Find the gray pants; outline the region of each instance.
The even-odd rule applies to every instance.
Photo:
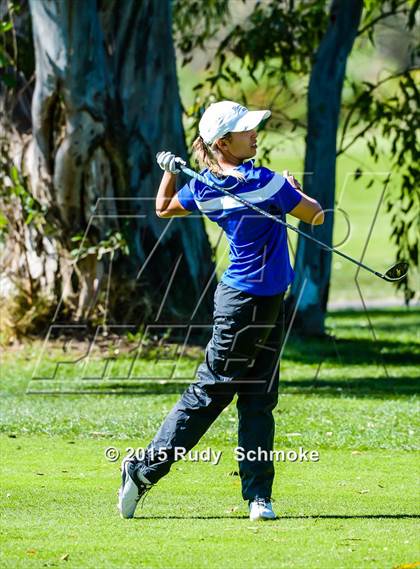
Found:
[[[145,462],[140,467],[145,476],[154,484],[168,472],[174,461],[174,447],[182,447],[188,451],[193,448],[222,411],[237,393],[237,407],[239,420],[238,433],[238,445],[246,451],[272,450],[275,426],[272,412],[278,402],[279,358],[284,329],[284,317],[283,294],[266,297],[252,295],[232,288],[220,281],[215,294],[213,335],[205,350],[205,362],[198,367],[196,379],[184,392],[179,400],[167,416],[148,448]],[[274,475],[274,466],[271,460],[239,461],[239,469],[242,485],[243,500],[251,500],[257,497],[270,497]],[[165,450],[165,458],[157,457],[159,449]]]

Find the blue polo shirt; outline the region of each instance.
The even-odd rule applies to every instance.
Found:
[[[231,263],[220,279],[227,285],[254,295],[269,296],[284,292],[293,279],[294,273],[290,263],[287,241],[286,227],[255,212],[229,196],[195,179],[193,179],[178,191],[178,198],[181,204],[186,210],[193,211],[199,210],[215,222],[225,231],[230,248],[229,257]],[[293,209],[301,200],[301,196],[283,176],[265,167],[254,167],[254,163],[251,159],[235,168],[245,176],[245,181],[239,181],[231,176],[219,178],[206,169],[200,174],[212,182],[240,196],[264,210],[285,220],[285,215]]]

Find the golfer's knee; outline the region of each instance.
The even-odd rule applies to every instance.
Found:
[[[225,384],[196,382],[191,384],[184,393],[182,398],[184,403],[188,405],[189,408],[216,408],[223,409],[231,402],[234,396],[234,392],[230,386]]]

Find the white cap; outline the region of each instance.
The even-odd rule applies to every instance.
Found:
[[[239,132],[251,130],[258,126],[261,121],[268,118],[271,114],[270,110],[250,111],[245,107],[232,101],[221,101],[210,105],[204,113],[199,123],[199,132],[205,143],[211,145],[216,140],[231,132]]]

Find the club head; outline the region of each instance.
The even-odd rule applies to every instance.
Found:
[[[407,262],[398,262],[387,270],[384,274],[385,280],[394,282],[403,279],[406,275],[408,271],[409,265]]]

